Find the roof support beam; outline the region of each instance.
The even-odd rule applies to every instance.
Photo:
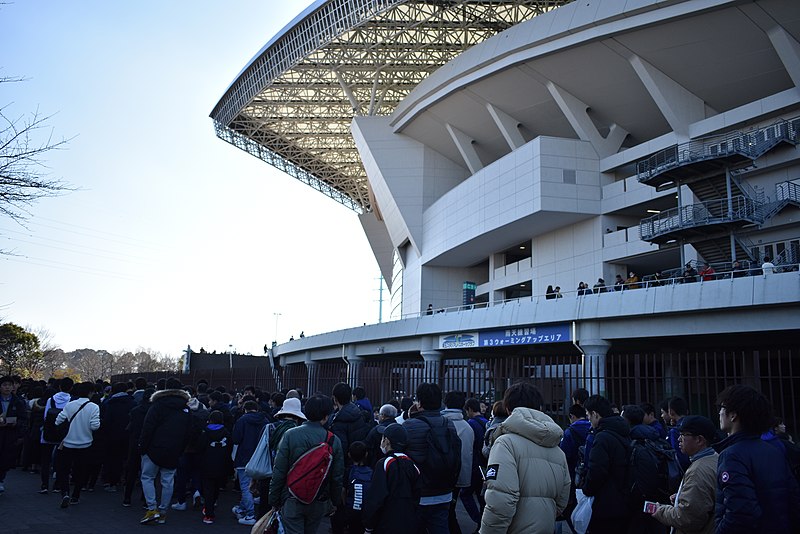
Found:
[[[587,112],[589,106],[568,92],[551,81],[547,81],[546,86],[562,112],[581,140],[590,142],[601,159],[607,157],[618,152],[628,132],[616,124],[611,125],[608,134],[605,138],[601,136]]]
[[[767,34],[774,48],[792,80],[795,87],[800,87],[800,43],[796,40],[781,27],[777,26],[767,31]]]
[[[345,94],[349,101],[352,107],[354,114],[359,115],[361,114],[361,105],[358,101],[348,85],[339,71],[334,69],[333,71],[338,81],[341,88]]]
[[[465,162],[471,173],[474,174],[484,167],[474,147],[475,140],[470,137],[466,134],[449,124],[445,124],[446,127],[452,139]]]
[[[524,145],[526,142],[519,130],[521,122],[512,117],[494,106],[490,103],[487,103],[486,106],[491,116],[510,148],[514,150]]]
[[[629,61],[633,68],[664,117],[679,138],[689,139],[689,125],[705,118],[706,107],[704,101],[639,56],[631,55]]]

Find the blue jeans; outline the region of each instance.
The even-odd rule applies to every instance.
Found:
[[[253,496],[249,489],[251,478],[246,473],[244,467],[237,467],[236,471],[239,482],[241,493],[241,499],[239,505],[240,508],[245,517],[251,517],[255,515],[254,510],[254,505]]]
[[[450,503],[443,503],[441,504],[421,506],[420,504],[417,508],[417,513],[419,520],[419,528],[418,532],[430,534],[449,534],[449,523],[448,525]]]
[[[146,455],[142,455],[141,476],[142,490],[149,510],[155,510],[157,502],[154,480],[160,471],[160,479],[162,488],[160,505],[157,507],[163,511],[168,509],[172,498],[174,478],[176,470],[175,468],[170,469],[161,467],[157,465]]]

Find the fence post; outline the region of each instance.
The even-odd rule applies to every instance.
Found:
[[[584,387],[592,394],[607,395],[606,388],[606,357],[611,343],[602,339],[593,339],[580,342],[580,346],[584,353],[584,376],[585,374]]]

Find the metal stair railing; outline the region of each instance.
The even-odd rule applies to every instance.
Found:
[[[671,209],[647,218],[640,221],[640,239],[648,240],[661,235],[682,229],[721,223],[745,220],[760,223],[758,210],[759,206],[755,201],[742,195],[732,197],[730,211],[727,199],[718,199]]]
[[[672,146],[660,151],[645,159],[638,161],[636,165],[638,181],[644,182],[668,170],[698,161],[720,158],[736,154],[743,155],[753,160],[759,157],[781,142],[797,143],[798,133],[794,125],[795,118],[782,120],[770,125],[751,132],[734,131],[721,135],[711,136]]]
[[[787,181],[777,184],[776,185],[776,196],[777,200],[782,201],[792,202],[800,204],[800,184],[791,181]]]

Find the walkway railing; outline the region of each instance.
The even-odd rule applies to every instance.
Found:
[[[762,204],[741,195],[732,198],[729,206],[728,199],[718,199],[671,209],[645,219],[640,222],[640,237],[644,240],[651,240],[655,238],[678,230],[713,224],[741,221],[760,223],[764,221],[764,215],[761,209]]]
[[[723,135],[712,136],[669,147],[637,162],[637,177],[640,182],[645,182],[669,170],[692,163],[738,155],[754,160],[781,142],[797,143],[798,132],[795,126],[796,118],[782,120],[772,125],[750,132],[730,132]]]

